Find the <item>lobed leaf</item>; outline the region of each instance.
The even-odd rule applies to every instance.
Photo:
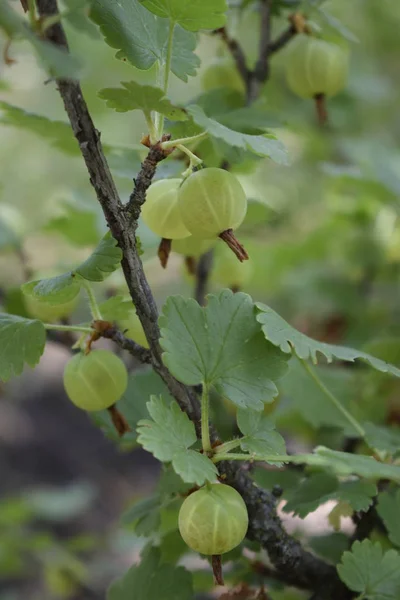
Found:
[[[75,269],[75,272],[86,280],[98,282],[103,280],[119,267],[122,256],[122,250],[117,246],[117,242],[112,236],[109,231],[101,240],[98,245],[88,259]]]
[[[133,81],[121,83],[124,88],[106,88],[99,91],[99,97],[107,102],[107,106],[114,109],[119,112],[124,112],[137,109],[142,111],[146,114],[156,111],[162,114],[171,120],[176,121],[186,120],[188,118],[183,108],[175,107],[166,96],[163,90],[149,85],[142,85]]]
[[[72,272],[69,272],[61,275],[46,279],[31,281],[21,286],[23,293],[28,296],[31,296],[48,304],[53,305],[57,305],[64,304],[71,301],[76,297],[80,290],[80,285],[79,281]]]
[[[21,375],[25,364],[33,367],[37,365],[44,350],[46,338],[46,332],[44,326],[40,321],[23,318],[15,315],[0,313],[0,380],[7,381],[13,376]]]
[[[243,451],[260,455],[281,455],[286,453],[286,446],[284,438],[276,431],[272,422],[267,416],[260,412],[249,409],[241,409],[239,408],[237,412],[237,423],[240,430],[245,436],[242,440],[240,446]],[[280,466],[278,462],[273,464]]]
[[[370,540],[366,539],[361,542],[357,541],[353,544],[350,551],[344,552],[341,564],[338,565],[337,570],[340,577],[350,590],[360,593],[361,597],[371,600],[398,600],[400,592],[400,555],[394,550],[389,550],[384,555],[380,543],[373,544]]]
[[[78,209],[66,203],[63,206],[63,215],[51,219],[44,227],[44,231],[55,232],[61,234],[70,242],[77,246],[89,246],[95,244],[99,237],[96,213],[89,211]]]
[[[275,163],[286,165],[288,164],[287,152],[284,146],[281,142],[274,138],[261,135],[251,135],[232,130],[214,119],[207,117],[202,108],[196,105],[190,105],[186,109],[193,119],[195,123],[208,132],[211,137],[221,140],[231,146],[244,150],[248,150],[259,156],[268,157],[272,159]]]
[[[139,0],[147,9],[159,17],[166,18],[190,31],[197,31],[200,29],[217,29],[225,26],[227,6],[226,0]]]
[[[377,506],[376,508],[379,515],[383,521],[387,530],[391,542],[398,547],[400,547],[400,521],[399,517],[400,513],[400,489],[395,494],[388,492],[383,492],[379,494]]]
[[[357,359],[363,360],[368,363],[374,368],[382,372],[389,373],[400,378],[400,369],[382,360],[376,358],[367,353],[350,348],[325,343],[314,340],[294,328],[288,323],[277,313],[267,305],[260,303],[255,303],[258,310],[257,319],[261,326],[267,340],[279,348],[284,352],[289,353],[293,352],[301,359],[307,359],[311,358],[315,365],[318,361],[318,353],[324,355],[329,363],[335,358],[342,361],[353,362]]]
[[[161,336],[160,343],[164,351],[163,361],[177,379],[188,385],[204,384],[215,388],[219,394],[228,398],[238,406],[262,410],[264,402],[272,401],[277,392],[274,382],[285,373],[287,367],[284,355],[270,344],[265,342],[254,314],[252,298],[248,295],[224,290],[218,296],[208,295],[208,305],[204,308],[200,307],[196,301],[178,296],[170,296],[164,306],[160,320]]]

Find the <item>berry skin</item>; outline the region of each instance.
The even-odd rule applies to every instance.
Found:
[[[215,251],[213,267],[211,275],[211,280],[222,287],[228,287],[236,291],[243,288],[249,281],[252,275],[253,269],[251,262],[239,262],[236,257],[226,245],[218,243]]]
[[[167,179],[158,181],[152,184],[147,191],[146,199],[141,212],[143,220],[148,227],[156,234],[162,238],[169,239],[179,239],[187,237],[191,234],[183,224],[177,200],[178,196],[178,188],[183,180],[176,178],[174,179]]]
[[[348,73],[348,55],[342,48],[335,44],[307,35],[299,35],[293,44],[287,58],[286,76],[289,88],[297,95],[304,98],[310,98],[321,95],[329,97],[335,95],[345,87]]]
[[[215,242],[211,239],[205,239],[197,238],[193,236],[188,237],[180,240],[174,240],[172,244],[172,251],[173,251],[184,256],[189,256],[197,258],[212,248]]]
[[[248,524],[248,515],[246,506],[240,494],[233,488],[227,485],[216,483],[207,485],[190,495],[182,504],[179,514],[179,530],[184,541],[194,551],[207,555],[219,555],[228,552],[240,544],[246,535]]]
[[[69,399],[78,407],[87,411],[98,411],[108,408],[118,401],[125,392],[128,381],[128,374],[125,366],[121,359],[111,352],[104,349],[92,350],[88,355],[80,353],[73,356],[66,365],[64,372],[64,386]]]
[[[76,297],[72,300],[64,304],[54,305],[49,304],[32,296],[24,295],[24,301],[26,308],[31,316],[44,322],[49,323],[54,323],[63,318],[70,316],[74,310],[77,303],[78,297]]]
[[[124,320],[119,323],[121,330],[125,332],[126,337],[130,338],[137,343],[148,349],[149,347],[143,328],[139,319],[135,311],[133,309],[129,314],[128,319]]]
[[[245,89],[244,83],[232,59],[228,57],[215,57],[209,64],[203,74],[201,80],[202,86],[205,91],[209,91],[220,88],[238,91],[239,92],[244,93]]]
[[[213,238],[228,230],[237,228],[243,222],[247,208],[247,201],[244,190],[235,176],[225,170],[217,168],[206,168],[194,173],[187,178],[179,189],[178,196],[178,202],[183,223],[193,236],[201,238]]]

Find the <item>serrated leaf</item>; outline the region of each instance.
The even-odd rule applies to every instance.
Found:
[[[51,120],[41,115],[27,112],[25,110],[2,101],[0,101],[0,109],[2,113],[0,117],[0,122],[4,125],[9,125],[30,131],[47,140],[51,145],[68,154],[73,155],[80,155],[79,147],[73,135],[70,125],[61,121]]]
[[[194,425],[186,414],[181,410],[176,402],[172,402],[168,407],[163,399],[152,396],[150,402],[147,403],[147,408],[152,420],[147,419],[139,421],[137,430],[139,443],[159,460],[163,462],[171,462],[175,471],[187,482],[192,482],[202,486],[208,479],[214,480],[218,472],[215,466],[206,456],[192,450],[187,449],[197,441]]]
[[[0,313],[0,380],[7,381],[13,376],[21,375],[25,364],[33,367],[37,365],[44,350],[46,338],[46,332],[42,323],[37,320],[26,319],[15,315]]]
[[[64,204],[63,209],[64,215],[52,218],[44,227],[44,230],[50,232],[56,232],[62,235],[76,246],[87,246],[95,244],[99,237],[96,214],[90,211],[80,210],[68,204]]]
[[[237,423],[239,428],[244,435],[242,440],[240,446],[243,451],[261,455],[280,455],[285,454],[286,450],[285,440],[274,428],[274,426],[267,416],[259,412],[248,409],[238,409],[237,414]],[[278,463],[273,463],[278,466]]]
[[[90,0],[64,0],[64,3],[68,9],[63,16],[63,20],[67,21],[69,25],[78,31],[86,34],[93,39],[98,39],[99,35],[98,30],[88,18],[90,5]]]
[[[123,577],[114,582],[109,589],[107,595],[107,600],[146,600],[159,598],[163,600],[192,600],[193,596],[192,575],[183,567],[176,567],[170,564],[161,564],[161,551],[157,548],[147,546],[143,552],[140,564],[132,566]]]
[[[337,568],[340,578],[347,586],[351,590],[362,594],[362,597],[369,600],[398,600],[400,592],[400,555],[394,550],[390,550],[383,554],[382,548],[378,543],[374,544],[367,539],[361,542],[357,541],[352,545],[351,552],[345,552],[342,557],[342,562]]]
[[[329,500],[333,500],[350,505],[354,511],[366,511],[372,503],[372,499],[377,493],[376,485],[370,482],[359,480],[339,482],[336,477],[328,473],[318,473],[310,476],[289,492],[286,497],[287,502],[283,510],[288,513],[292,512],[302,518],[306,517],[310,512],[314,512],[318,507]]]
[[[382,451],[391,455],[396,455],[400,450],[400,430],[398,429],[375,425],[375,424],[367,422],[363,424],[365,432],[365,439],[369,446],[379,451]]]
[[[383,521],[388,532],[389,538],[392,543],[400,548],[400,521],[399,517],[400,513],[400,490],[397,490],[396,494],[388,492],[379,493],[377,506],[376,508],[379,515]]]
[[[118,321],[127,319],[132,311],[134,307],[132,301],[129,297],[119,295],[117,296],[113,296],[105,301],[99,304],[99,309],[103,319],[106,321]]]
[[[194,105],[190,105],[186,109],[193,119],[195,123],[208,132],[211,137],[221,140],[230,146],[250,151],[259,156],[271,158],[274,162],[284,165],[288,164],[287,152],[283,144],[279,141],[271,137],[267,137],[260,135],[254,135],[246,134],[230,129],[217,121],[206,116],[201,107]]]
[[[76,273],[88,281],[94,281],[98,282],[103,280],[119,267],[122,256],[122,251],[117,245],[117,241],[112,237],[109,231],[101,240],[98,245],[88,259],[78,267],[75,270]]]
[[[197,31],[200,29],[217,29],[223,27],[226,21],[226,17],[227,5],[225,0],[139,0],[147,9],[159,17],[168,18],[174,23],[178,23],[185,29],[192,31]]]
[[[353,362],[357,359],[363,360],[379,371],[392,374],[400,378],[400,369],[393,366],[364,352],[354,349],[325,343],[317,341],[296,330],[277,313],[272,309],[266,305],[261,303],[256,303],[256,306],[259,311],[257,319],[261,326],[267,340],[277,346],[284,352],[289,353],[294,352],[300,359],[307,359],[311,358],[315,365],[318,361],[318,353],[324,355],[329,363],[335,358],[342,361]]]
[[[110,0],[93,0],[90,16],[99,26],[107,44],[119,50],[116,56],[120,59],[127,59],[136,67],[143,70],[150,69],[157,60],[164,64],[166,59],[169,30],[169,22],[165,19],[161,19],[150,12],[137,1],[123,0],[110,2]],[[195,75],[201,61],[193,52],[196,46],[196,35],[176,25],[174,31],[171,68],[173,73],[183,81],[187,81],[189,75]]]
[[[163,309],[163,313],[160,318],[161,336],[160,343],[164,351],[163,361],[177,379],[189,385],[203,384],[214,387],[223,397],[227,397],[238,406],[262,410],[264,402],[272,401],[277,392],[274,382],[285,373],[287,367],[281,351],[275,352],[273,346],[265,343],[254,315],[252,299],[248,295],[225,290],[217,296],[209,295],[207,307],[201,308],[196,301],[178,296],[169,297]]]
[[[80,290],[80,284],[78,279],[74,277],[73,272],[69,272],[56,277],[28,282],[22,285],[21,289],[25,295],[30,296],[51,305],[57,305],[64,304],[71,301],[76,297]]]
[[[145,114],[149,114],[153,111],[157,111],[171,120],[176,121],[186,120],[188,118],[184,109],[174,106],[170,100],[165,95],[164,90],[148,85],[142,85],[133,81],[128,82],[121,82],[123,88],[105,88],[99,91],[99,97],[107,102],[107,106],[114,109],[118,112],[124,112],[132,110],[142,110]]]
[[[124,416],[128,423],[132,431],[127,433],[121,438],[116,431],[112,423],[109,412],[105,410],[91,414],[91,416],[96,425],[101,428],[106,436],[123,448],[130,448],[136,445],[137,436],[136,429],[139,421],[148,417],[148,413],[146,405],[152,394],[157,394],[162,395],[168,405],[172,400],[167,388],[159,376],[151,369],[145,369],[133,373],[129,376],[127,390],[118,402],[118,408]]]

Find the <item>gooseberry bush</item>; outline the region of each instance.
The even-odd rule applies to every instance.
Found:
[[[134,500],[121,519],[143,541],[140,559],[110,585],[108,600],[189,600],[193,598],[247,599],[394,600],[400,598],[399,346],[396,303],[374,298],[399,265],[398,245],[381,241],[386,222],[398,233],[393,198],[397,180],[357,168],[358,145],[350,159],[338,141],[350,100],[345,101],[350,59],[356,36],[318,0],[92,0],[84,1],[30,0],[19,3],[6,0],[0,6],[5,68],[13,70],[21,40],[28,43],[58,110],[63,103],[67,118],[54,120],[43,111],[26,110],[6,100],[0,102],[1,124],[33,132],[65,155],[65,171],[76,156],[83,158],[102,218],[83,198],[62,204],[62,216],[50,216],[42,226],[43,235],[61,236],[79,251],[61,267],[54,261],[49,275],[37,274],[25,240],[33,233],[12,205],[0,212],[0,249],[20,267],[21,279],[2,282],[0,325],[0,380],[6,382],[39,363],[49,337],[72,352],[64,372],[65,395],[124,451],[142,447],[159,461],[161,475],[153,496]],[[305,520],[302,534],[289,532],[281,519],[284,512],[303,519],[325,504],[323,535],[312,535]],[[95,88],[80,53],[86,37],[108,59]],[[301,158],[302,135],[315,137],[321,155],[310,167]],[[96,116],[105,106],[111,128],[100,138]],[[112,145],[114,125],[130,132],[125,146]],[[139,114],[143,136],[132,136],[130,119]],[[307,99],[316,101],[318,120],[308,111]],[[306,196],[317,189],[318,203],[310,204]],[[240,24],[252,18],[247,33]],[[73,192],[73,176],[65,179]],[[290,196],[296,209],[289,214]]]

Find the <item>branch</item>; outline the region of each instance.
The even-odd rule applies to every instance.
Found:
[[[291,23],[287,29],[282,32],[280,36],[270,43],[269,48],[269,55],[273,54],[284,48],[298,33],[295,24]]]
[[[196,277],[195,298],[200,305],[204,305],[204,302],[207,291],[208,280],[212,267],[214,251],[213,248],[206,253],[201,256],[198,262],[196,272]]]
[[[110,339],[116,343],[121,349],[128,351],[131,355],[137,359],[142,363],[147,364],[151,364],[151,352],[131,339],[124,336],[124,334],[115,327],[105,329],[100,336],[105,338]]]
[[[261,87],[267,80],[270,74],[269,59],[270,53],[269,53],[271,33],[271,0],[261,0],[260,15],[261,19],[260,28],[260,37],[258,59],[256,63],[254,71],[251,74],[247,91],[247,103],[250,104],[258,97]]]
[[[155,370],[162,378],[182,409],[186,411],[194,423],[199,435],[200,409],[198,399],[193,390],[174,379],[162,362],[159,341],[158,314],[154,299],[143,271],[143,267],[138,253],[134,231],[136,223],[132,225],[121,202],[107,164],[100,140],[100,134],[95,128],[89,113],[79,83],[69,80],[57,80],[58,88],[89,173],[91,182],[113,236],[118,242],[123,254],[122,265],[128,287],[150,346],[151,362]],[[348,591],[340,581],[333,566],[305,551],[297,540],[288,535],[276,513],[274,496],[270,492],[258,488],[243,469],[234,463],[222,461],[219,466],[220,474],[240,492],[248,508],[250,520],[248,537],[259,542],[268,552],[275,569],[299,585],[313,590],[321,589],[326,600],[347,599]],[[62,26],[58,23],[45,31],[48,40],[67,49],[66,39]],[[42,16],[50,16],[58,13],[56,0],[37,0],[38,10]],[[144,193],[151,182],[146,167],[144,163],[136,181],[141,181],[139,193]],[[134,208],[138,192],[136,186],[133,195]],[[213,439],[217,435],[212,431]]]
[[[236,64],[237,69],[243,80],[247,90],[251,73],[246,64],[246,58],[243,50],[238,41],[234,39],[229,36],[226,27],[221,28],[216,30],[212,33],[219,35],[225,43],[230,51],[234,60]]]

